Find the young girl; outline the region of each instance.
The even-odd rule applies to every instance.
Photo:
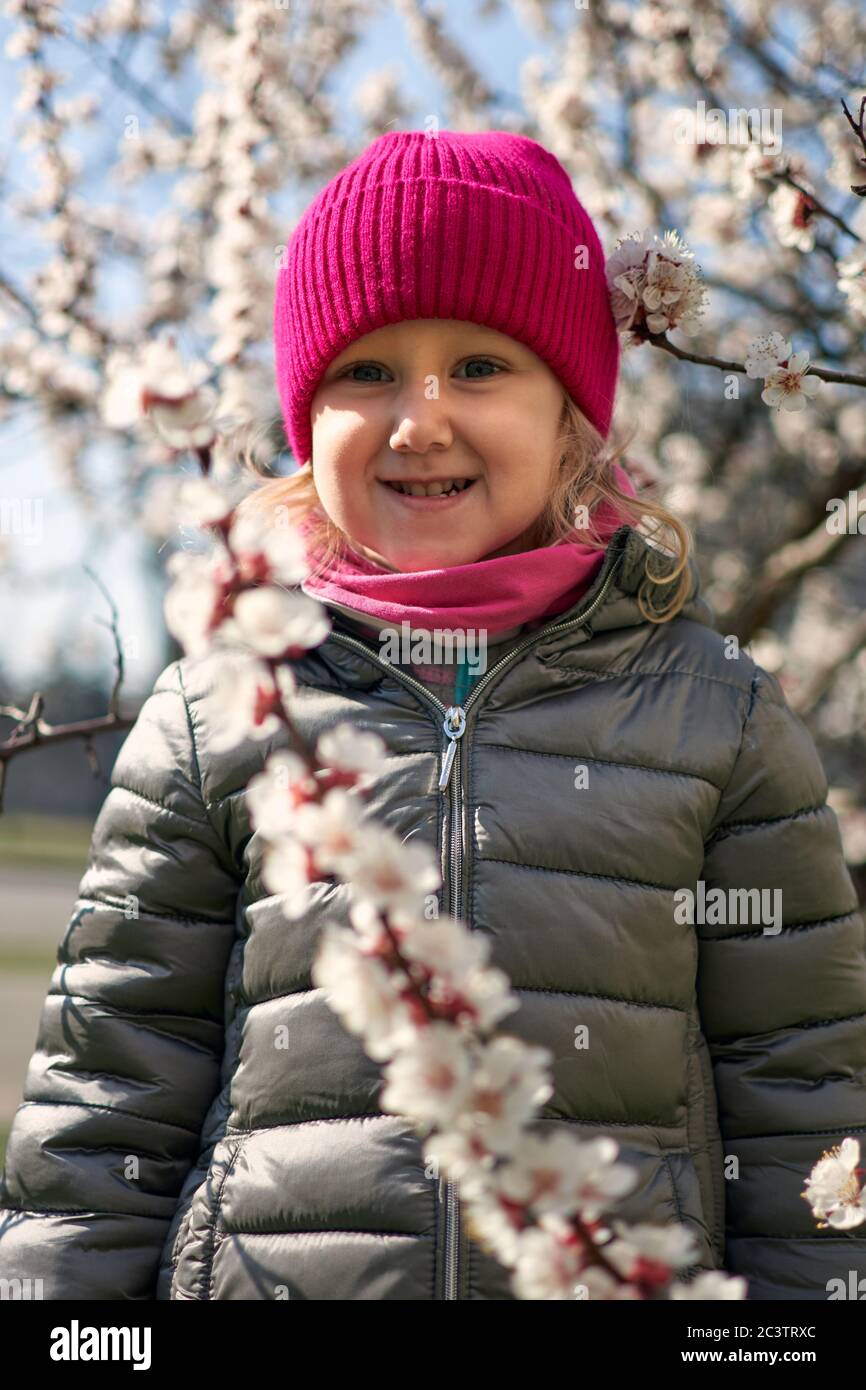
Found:
[[[599,239],[557,159],[531,139],[504,133],[385,134],[319,193],[295,230],[276,288],[276,380],[298,472],[265,485],[245,504],[302,525],[312,566],[304,587],[328,608],[332,632],[293,666],[292,718],[309,741],[344,720],[383,736],[389,756],[364,797],[364,814],[436,849],[443,879],[436,906],[484,934],[521,1001],[506,1030],[551,1050],[554,1093],[542,1109],[538,1130],[614,1136],[639,1182],[615,1212],[628,1222],[683,1222],[699,1243],[694,1271],[721,1267],[746,1277],[751,1299],[826,1299],[830,1279],[866,1275],[866,1238],[819,1227],[800,1192],[820,1154],[847,1135],[866,1139],[866,974],[862,920],[814,744],[772,677],[714,630],[684,526],[657,504],[638,498],[607,444],[619,354]],[[305,914],[290,925],[262,882],[262,838],[252,831],[244,789],[279,739],[219,752],[211,657],[172,663],[158,680],[116,762],[10,1138],[0,1228],[0,1274],[41,1280],[48,1299],[511,1299],[509,1274],[464,1230],[457,1190],[428,1171],[412,1126],[378,1107],[381,1073],[310,982],[323,924],[350,924],[344,884],[314,883]],[[647,518],[671,540],[667,547],[641,533]]]

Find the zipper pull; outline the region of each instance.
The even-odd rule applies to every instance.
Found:
[[[466,721],[465,710],[460,706],[450,706],[442,725],[449,742],[444,757],[438,785],[440,791],[446,791],[449,780],[452,766],[456,753],[457,741],[464,733]]]

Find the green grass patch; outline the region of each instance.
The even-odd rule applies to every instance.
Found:
[[[26,946],[6,946],[0,943],[0,975],[19,973],[44,975],[48,981],[57,963],[56,948],[30,948]]]
[[[5,813],[0,816],[0,868],[38,866],[65,868],[83,872],[87,863],[94,820],[86,817],[49,816],[26,813]]]

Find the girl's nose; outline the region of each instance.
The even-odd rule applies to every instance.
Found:
[[[453,432],[447,413],[438,400],[415,400],[411,407],[405,407],[395,418],[395,425],[390,437],[390,447],[396,451],[407,450],[414,452],[424,452],[435,447],[449,447],[453,441]]]

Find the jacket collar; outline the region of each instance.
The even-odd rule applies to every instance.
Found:
[[[534,644],[531,650],[549,658],[589,639],[596,632],[637,626],[648,621],[641,612],[637,598],[648,560],[651,569],[663,577],[674,568],[674,560],[651,545],[632,527],[624,524],[612,535],[605,552],[605,561],[591,586],[574,605],[533,634]],[[328,609],[333,632],[319,645],[293,664],[300,682],[318,686],[348,686],[368,690],[379,684],[385,674],[381,666],[363,653],[362,646],[375,653],[376,649],[371,635],[362,635],[360,629],[324,599],[317,599]],[[694,554],[690,552],[687,563],[691,583],[687,600],[680,612],[682,617],[715,628],[715,615],[701,592],[699,570]],[[645,590],[645,603],[662,603],[667,588],[650,578]],[[559,631],[592,605],[592,611],[586,622]],[[353,645],[336,640],[340,635],[353,641]]]
[[[606,551],[605,561],[592,586],[578,602],[554,621],[561,624],[578,615],[601,592],[612,569],[617,572],[604,598],[588,620],[589,631],[576,641],[585,640],[595,632],[635,626],[647,622],[639,606],[638,597],[648,564],[650,572],[663,578],[675,568],[674,560],[650,544],[632,526],[624,525],[613,534]],[[714,628],[716,620],[711,607],[702,594],[699,568],[694,552],[690,551],[687,562],[690,585],[686,601],[680,611],[683,617]],[[648,577],[644,593],[645,603],[651,606],[662,604],[669,587]],[[554,645],[571,645],[572,633],[565,633],[560,637],[554,634],[550,640]],[[571,632],[584,632],[583,626]]]

